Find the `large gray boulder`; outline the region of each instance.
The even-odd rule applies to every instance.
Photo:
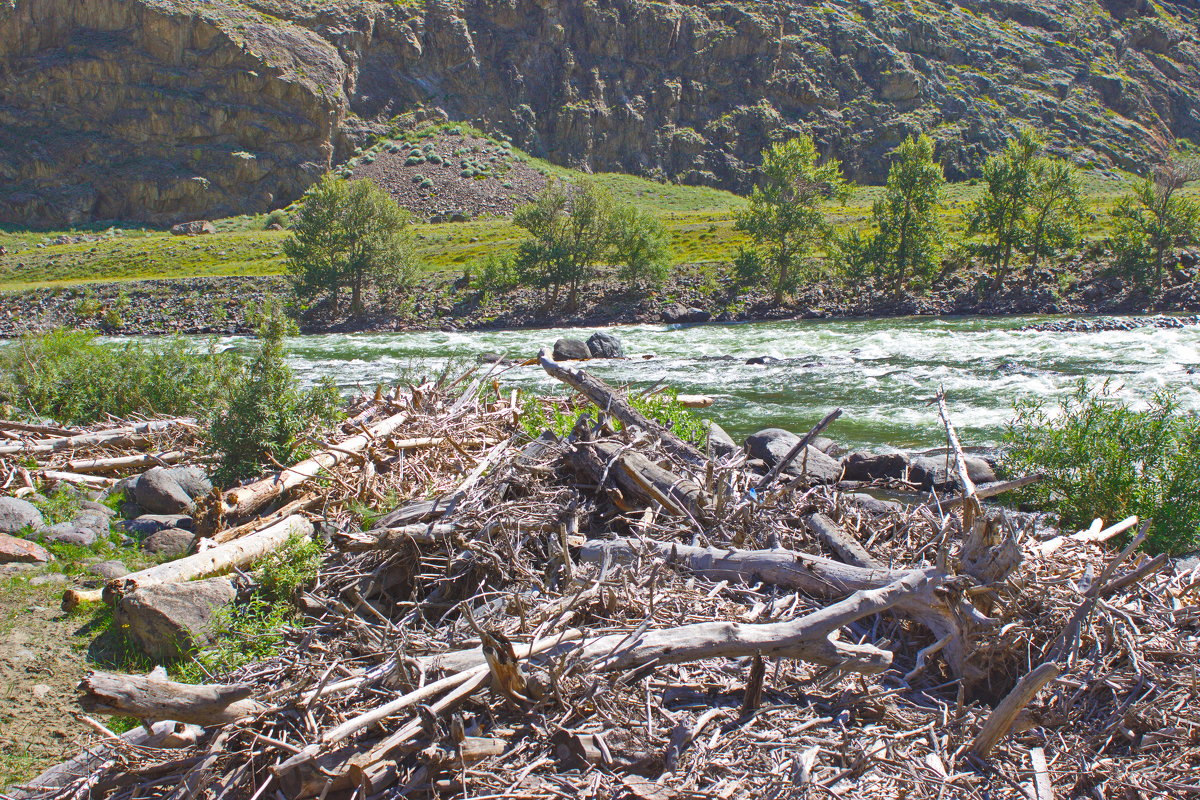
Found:
[[[591,352],[587,344],[581,340],[569,338],[560,338],[555,343],[553,347],[553,357],[555,361],[572,360],[584,360],[592,358]]]
[[[167,468],[154,467],[141,475],[136,483],[134,499],[140,507],[153,514],[181,514],[191,509],[193,504],[192,499]]]
[[[610,333],[601,331],[591,334],[586,343],[592,358],[625,358],[623,347],[619,340]]]
[[[14,535],[28,529],[36,531],[44,527],[44,520],[39,510],[33,504],[21,499],[9,497],[0,497],[0,533]]]
[[[208,476],[201,467],[193,466],[179,466],[167,469],[168,473],[191,499],[195,500],[212,492],[213,486]]]
[[[920,485],[925,490],[947,490],[960,488],[956,469],[953,458],[945,455],[915,457],[910,461],[909,480]],[[977,456],[966,455],[964,461],[968,476],[976,486],[997,481],[994,471],[987,460]]]
[[[233,582],[224,576],[204,580],[144,587],[121,599],[116,609],[115,620],[135,645],[150,657],[162,660],[174,660],[201,648],[212,641],[214,619],[220,611],[233,603],[236,593]]]
[[[176,514],[171,515],[153,514],[144,514],[136,518],[121,523],[122,527],[131,534],[138,536],[149,536],[162,530],[170,528],[179,528],[189,531],[193,530],[194,522],[192,516]]]
[[[712,317],[710,312],[697,308],[686,306],[680,303],[675,303],[665,308],[661,313],[662,321],[669,324],[688,324],[708,322]]]
[[[793,433],[779,428],[768,428],[753,434],[746,439],[745,446],[751,458],[760,459],[772,467],[779,463],[799,441],[800,437]],[[840,479],[842,471],[840,462],[809,444],[789,465],[784,471],[790,475],[798,477],[802,475],[814,483],[832,483]]]
[[[154,554],[171,558],[178,558],[190,553],[194,539],[194,535],[188,531],[177,528],[164,528],[152,534],[145,539],[142,544],[143,549]]]
[[[72,521],[66,521],[49,526],[39,533],[41,541],[74,545],[82,547],[88,547],[95,543],[98,534],[94,530],[84,526],[78,526]]]
[[[855,451],[848,454],[841,459],[844,480],[869,481],[880,479],[905,479],[909,464],[908,458],[902,453],[875,454]]]
[[[734,439],[718,424],[714,422],[708,422],[708,445],[713,455],[720,457],[726,457],[740,450]]]

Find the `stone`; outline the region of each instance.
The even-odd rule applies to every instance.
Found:
[[[768,428],[753,434],[746,439],[746,448],[751,457],[761,459],[772,467],[781,461],[798,441],[800,437],[793,433],[779,428]],[[808,444],[803,453],[799,454],[784,471],[789,475],[798,476],[802,474],[811,481],[817,483],[831,483],[840,479],[842,470],[840,462]]]
[[[179,236],[191,236],[209,234],[214,234],[216,230],[213,224],[208,221],[198,220],[174,225],[170,230],[172,235]]]
[[[844,448],[839,444],[830,438],[822,436],[817,436],[811,441],[812,446],[833,457],[837,457],[842,456],[845,452]]]
[[[236,593],[233,583],[227,576],[203,580],[143,587],[121,599],[115,611],[115,621],[139,649],[152,658],[170,661],[182,657],[211,642],[214,618],[220,611],[233,603]]]
[[[5,534],[0,532],[0,564],[17,563],[46,563],[52,560],[52,556],[47,550],[37,543]]]
[[[9,534],[16,534],[28,529],[37,530],[43,527],[44,523],[41,513],[33,504],[19,498],[7,497],[0,497],[0,533]]]
[[[756,356],[748,358],[745,362],[746,365],[767,365],[779,362],[781,360],[772,356]]]
[[[843,479],[855,481],[871,481],[881,479],[905,479],[909,464],[908,459],[903,453],[893,453],[879,454],[860,452],[851,452],[841,459],[843,470]]]
[[[897,513],[902,511],[904,507],[899,502],[880,499],[865,493],[852,493],[847,496],[850,501],[854,503],[867,512],[876,514]]]
[[[192,531],[194,522],[192,517],[185,515],[163,515],[144,514],[120,524],[127,532],[139,536],[149,536],[162,530],[170,528],[177,528]]]
[[[719,457],[725,457],[736,453],[741,450],[733,438],[716,422],[708,422],[708,444],[713,454]]]
[[[505,365],[511,363],[509,359],[500,353],[491,351],[486,351],[476,355],[476,362],[482,364],[496,364]]]
[[[86,500],[81,502],[81,509],[84,511],[90,511],[108,518],[116,516],[116,511],[100,502],[92,500]]]
[[[195,466],[180,466],[166,469],[168,473],[193,501],[210,493],[213,488],[211,481],[202,468]]]
[[[95,543],[97,536],[96,532],[88,527],[78,526],[73,521],[68,521],[49,526],[39,533],[42,541],[87,547]]]
[[[193,505],[192,500],[168,470],[162,467],[154,467],[141,475],[136,485],[135,496],[137,504],[152,514],[178,514],[189,510]]]
[[[957,471],[952,460],[943,455],[936,456],[917,456],[910,461],[909,480],[920,485],[925,490],[941,490],[958,488]],[[995,474],[988,460],[978,456],[966,455],[964,461],[968,476],[976,486],[997,481]]]
[[[587,344],[581,340],[568,338],[561,338],[556,341],[553,348],[553,357],[555,361],[574,360],[586,360],[591,358],[591,352]]]
[[[143,549],[157,555],[173,558],[177,558],[188,554],[191,550],[194,539],[194,535],[190,532],[176,528],[165,528],[152,534],[145,539],[142,544]]]
[[[130,574],[130,570],[121,562],[116,560],[107,560],[92,565],[88,567],[88,572],[106,581],[121,577]]]
[[[711,313],[702,309],[686,306],[680,303],[668,305],[661,313],[662,321],[669,324],[691,324],[708,322],[712,317]]]
[[[29,581],[30,585],[39,586],[49,584],[61,584],[66,583],[70,580],[65,574],[54,572],[49,572],[33,576]]]
[[[611,333],[601,331],[592,334],[588,339],[586,344],[592,358],[624,358],[625,354],[621,342]]]

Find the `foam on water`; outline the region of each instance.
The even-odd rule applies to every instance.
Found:
[[[654,353],[655,359],[589,363],[588,368],[608,380],[645,387],[660,380],[682,392],[714,394],[717,404],[704,412],[738,436],[769,425],[804,430],[835,406],[845,410],[832,433],[852,444],[937,445],[943,437],[935,409],[925,402],[944,384],[956,422],[971,443],[995,442],[1012,413],[1013,400],[1030,394],[1052,400],[1070,392],[1077,380],[1117,382],[1121,396],[1140,402],[1162,388],[1176,389],[1185,408],[1200,410],[1200,387],[1188,367],[1200,367],[1200,328],[1144,329],[1095,333],[1055,333],[1017,330],[1032,319],[965,319],[820,321],[697,326],[634,325],[612,329],[630,354]],[[529,357],[561,336],[586,339],[593,329],[477,332],[434,332],[403,334],[332,334],[296,337],[289,345],[290,360],[300,376],[310,382],[327,375],[347,389],[437,374],[451,359],[472,362],[480,352],[503,352],[512,357]],[[537,367],[505,369],[501,381],[533,391],[556,391],[560,388]],[[751,356],[772,356],[783,361],[765,365],[745,365]]]

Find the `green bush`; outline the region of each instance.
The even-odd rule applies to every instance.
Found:
[[[133,414],[164,415],[187,414],[210,408],[225,396],[230,382],[242,367],[241,358],[233,353],[215,353],[211,348],[201,351],[180,337],[151,342],[130,341],[119,344],[102,344],[92,333],[58,330],[43,334],[30,334],[0,349],[0,400],[17,408],[19,413],[54,419],[63,424],[83,425],[92,423],[106,416],[127,417]]]
[[[324,552],[321,543],[316,540],[303,538],[293,534],[281,546],[258,561],[253,569],[259,584],[259,590],[264,598],[282,602],[291,602],[300,588],[314,580],[322,563]]]
[[[520,281],[513,257],[509,255],[502,255],[490,254],[479,261],[475,269],[471,270],[473,277],[471,284],[473,289],[485,297],[495,293],[506,293],[517,287]]]
[[[1083,384],[1054,409],[1033,398],[1017,404],[1016,417],[1007,429],[1003,466],[1010,476],[1041,471],[1047,478],[1023,491],[1021,500],[1035,507],[1059,513],[1064,528],[1086,528],[1097,516],[1110,524],[1132,513],[1154,522],[1146,546],[1154,552],[1184,552],[1200,545],[1200,459],[1200,419],[1181,410],[1172,394],[1156,394],[1143,410],[1116,399],[1108,383],[1090,391]]]
[[[259,332],[261,343],[257,355],[230,390],[228,400],[210,420],[207,446],[216,459],[214,479],[219,485],[228,486],[247,478],[255,477],[277,464],[289,465],[306,457],[316,449],[311,438],[340,417],[341,400],[335,386],[327,380],[309,390],[302,390],[284,358],[284,340],[292,325],[277,308],[267,314]]]

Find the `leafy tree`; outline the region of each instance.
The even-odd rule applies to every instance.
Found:
[[[1076,169],[1063,159],[1040,157],[1034,164],[1027,223],[1027,238],[1026,249],[1029,255],[1031,272],[1037,268],[1039,261],[1057,247],[1072,245],[1078,241],[1083,216],[1085,212],[1082,189]]]
[[[1044,146],[1044,140],[1032,130],[1023,129],[1016,138],[1010,140],[1002,152],[989,158],[983,167],[982,178],[987,188],[985,196],[976,202],[970,214],[968,233],[973,234],[982,233],[991,239],[991,259],[996,286],[1000,287],[1008,274],[1013,253],[1019,249],[1025,234],[1034,184],[1036,161]]]
[[[873,240],[876,269],[890,277],[897,295],[902,292],[905,280],[910,276],[928,279],[936,272],[944,245],[944,229],[939,212],[942,206],[945,180],[941,165],[934,161],[934,143],[927,135],[906,139],[897,149],[889,171],[884,196],[873,205],[873,218],[879,229]]]
[[[832,159],[822,164],[812,139],[806,135],[776,144],[764,151],[760,168],[761,180],[752,192],[748,209],[738,215],[737,228],[749,234],[765,255],[764,260],[774,284],[776,301],[781,303],[784,293],[795,286],[797,263],[809,253],[813,247],[827,238],[831,229],[820,206],[827,200],[843,197],[848,193],[839,161]]]
[[[387,193],[370,180],[349,181],[328,175],[310,190],[291,227],[292,234],[283,245],[296,295],[306,300],[322,293],[328,293],[335,314],[338,307],[340,289],[349,288],[351,292],[350,313],[356,317],[363,312],[363,290],[371,283],[384,292],[411,282],[415,270],[411,240],[406,231],[409,217]]]
[[[1156,291],[1161,287],[1168,253],[1173,247],[1195,245],[1200,239],[1200,200],[1182,196],[1181,191],[1187,184],[1200,179],[1200,164],[1172,158],[1153,171],[1151,175],[1137,182],[1128,196],[1120,200],[1113,212],[1116,225],[1114,242],[1118,265],[1140,282]]]
[[[533,202],[515,210],[514,222],[532,237],[519,245],[516,260],[517,270],[523,282],[546,289],[549,301],[556,302],[563,286],[568,289],[567,306],[577,308],[579,288],[594,278],[598,267],[605,259],[622,264],[621,277],[628,280],[661,280],[669,262],[670,251],[665,231],[657,220],[647,214],[616,202],[609,192],[591,181],[574,187],[552,181]]]
[[[341,401],[335,386],[327,379],[310,390],[300,390],[297,379],[283,357],[285,336],[294,330],[293,323],[276,307],[267,312],[259,329],[260,343],[256,356],[242,375],[230,387],[228,402],[218,409],[210,421],[208,440],[210,450],[218,459],[214,478],[219,485],[228,486],[240,480],[260,475],[266,466],[277,464],[289,465],[307,456],[313,449],[308,437],[338,418]]]

